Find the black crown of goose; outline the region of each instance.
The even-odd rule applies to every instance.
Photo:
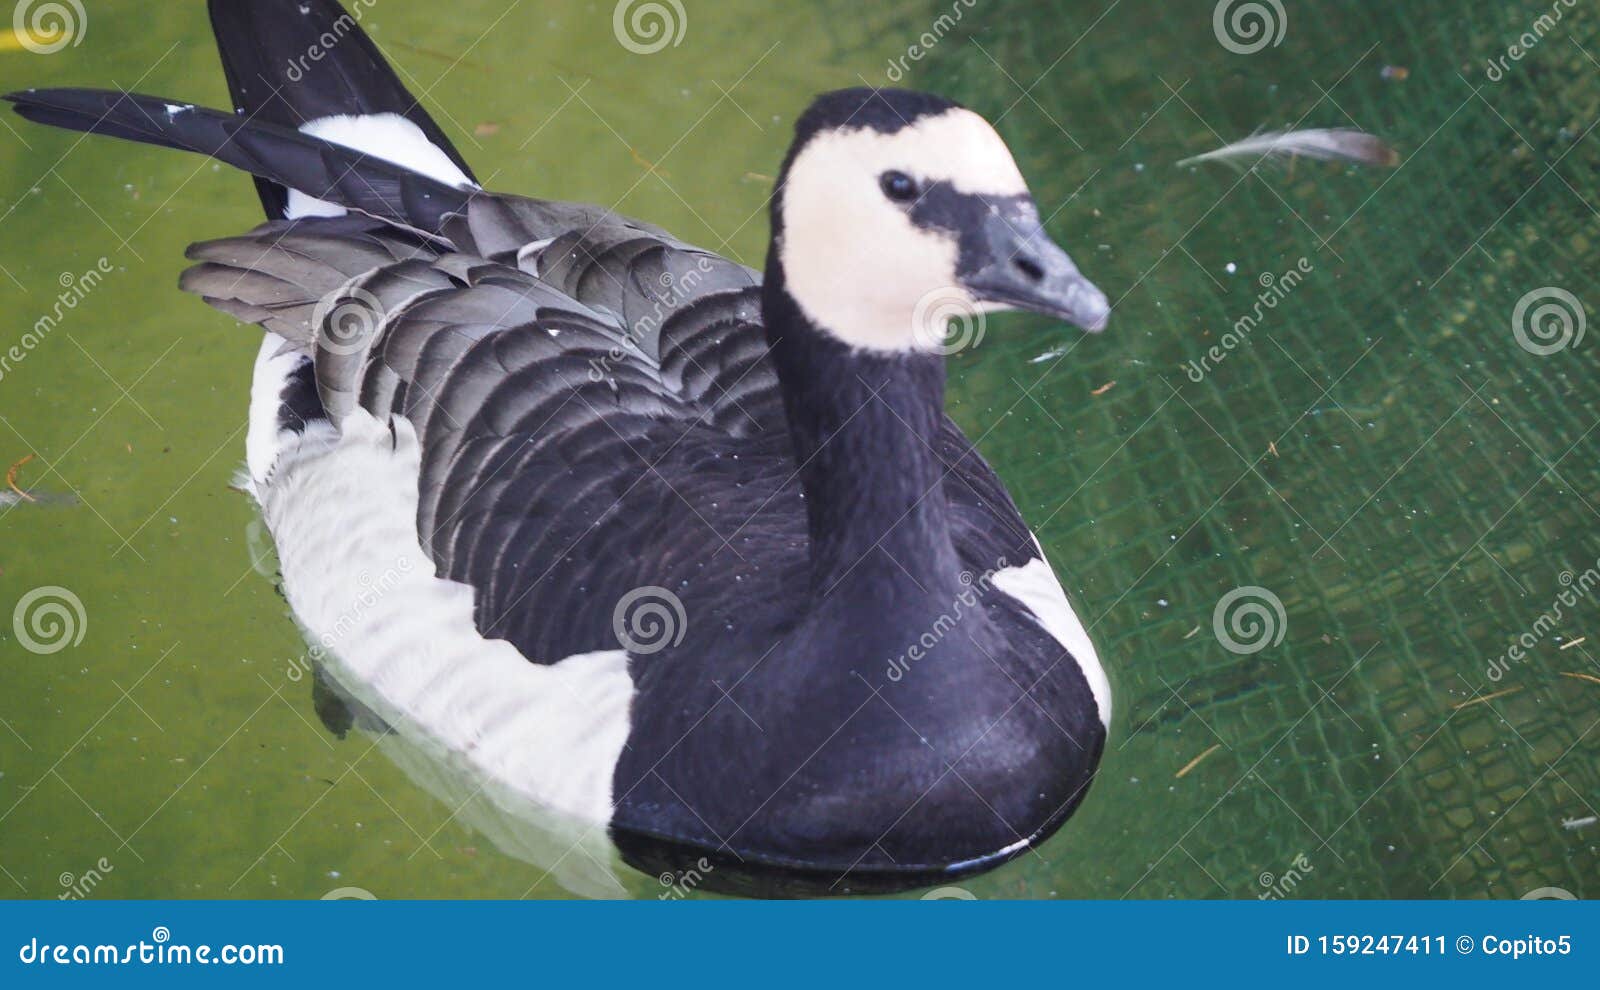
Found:
[[[626,743],[613,769],[610,833],[627,860],[652,873],[709,858],[723,887],[775,878],[789,890],[890,890],[1000,863],[1053,832],[1085,796],[1106,738],[1103,713],[1083,666],[1024,601],[994,588],[989,575],[1039,562],[1037,545],[999,479],[943,411],[944,358],[889,326],[865,344],[856,327],[827,325],[857,294],[912,309],[923,284],[908,275],[906,300],[884,281],[856,286],[845,273],[824,299],[796,289],[819,248],[794,169],[816,141],[844,149],[820,187],[891,211],[833,227],[834,247],[879,259],[894,282],[900,240],[950,263],[950,289],[974,306],[1030,309],[1100,330],[1107,302],[1045,234],[1026,188],[945,167],[965,152],[923,138],[964,134],[938,122],[977,117],[934,95],[858,88],[823,95],[801,116],[772,201],[772,237],[765,276],[598,207],[505,195],[438,180],[298,131],[304,120],[336,113],[402,113],[470,177],[459,155],[359,33],[291,88],[268,85],[304,40],[343,14],[333,2],[266,2],[212,1],[238,115],[114,91],[40,90],[8,95],[24,118],[206,154],[255,174],[271,221],[241,236],[192,246],[183,288],[311,356],[283,394],[280,426],[293,430],[360,411],[410,422],[421,446],[416,529],[440,576],[471,586],[476,629],[538,663],[618,647],[615,605],[639,587],[665,588],[682,603],[681,640],[627,660],[634,688]],[[378,313],[361,339],[331,347],[318,303],[356,287]],[[346,217],[282,219],[288,188],[349,209]]]

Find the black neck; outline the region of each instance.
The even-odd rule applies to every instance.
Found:
[[[950,534],[949,508],[943,493],[944,465],[936,453],[943,416],[944,366],[937,354],[907,353],[882,354],[853,348],[812,324],[787,291],[782,266],[775,251],[769,255],[764,287],[763,316],[784,400],[808,514],[814,594],[831,594],[843,581],[881,601],[919,592],[941,592],[958,577],[959,567]]]

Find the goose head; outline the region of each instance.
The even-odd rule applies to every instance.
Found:
[[[983,117],[942,98],[910,91],[860,88],[824,93],[800,118],[772,206],[773,238],[769,266],[779,265],[785,290],[811,325],[855,348],[876,352],[938,352],[944,343],[948,319],[998,309],[1020,309],[1053,316],[1095,333],[1104,328],[1110,309],[1105,295],[1083,276],[1067,253],[1045,234],[1037,207],[1006,144]]]

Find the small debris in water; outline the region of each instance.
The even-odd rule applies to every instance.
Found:
[[[0,31],[0,51],[14,51],[35,50],[42,46],[52,46],[48,50],[53,51],[73,37],[72,31],[59,27],[30,27],[24,26]],[[15,20],[20,21],[24,19],[27,4],[23,3],[16,8]],[[47,11],[47,7],[35,12],[36,16]]]
[[[1202,626],[1198,624],[1183,637],[1185,641],[1191,638],[1201,631]]]
[[[1569,830],[1575,830],[1587,827],[1600,822],[1600,817],[1591,815],[1582,818],[1566,819],[1562,820],[1562,828]]]
[[[1465,701],[1451,706],[1456,711],[1474,705],[1482,703],[1519,692],[1524,688],[1517,686]]]
[[[1090,391],[1090,395],[1097,397],[1102,395],[1109,391],[1117,384],[1116,380],[1111,380],[1099,387]]]
[[[1562,676],[1588,681],[1593,683],[1600,684],[1600,678],[1586,673],[1576,672],[1562,672]]]
[[[1237,265],[1233,262],[1228,262],[1224,267],[1225,272],[1231,275],[1237,273]]]
[[[1404,66],[1384,65],[1380,71],[1380,77],[1385,80],[1396,82],[1402,82],[1409,78],[1409,68]]]
[[[1570,641],[1557,648],[1560,652],[1580,645],[1587,641],[1585,636]]]
[[[463,66],[477,72],[491,75],[491,70],[483,64],[446,52],[394,40],[387,43],[419,55],[451,63],[452,69],[459,66]]]
[[[1193,770],[1204,760],[1221,747],[1221,743],[1216,743],[1197,756],[1174,774],[1175,779],[1181,779]]]
[[[501,124],[494,122],[485,121],[480,123],[475,126],[474,131],[475,136],[482,137],[488,137],[497,134],[501,129]]]
[[[17,475],[20,469],[34,458],[35,454],[30,452],[15,462],[8,468],[5,478],[8,487],[24,500],[33,502],[37,500],[17,484]]]
[[[665,179],[669,177],[669,173],[659,168],[657,164],[647,159],[636,149],[630,145],[628,149],[635,162],[645,169],[647,173],[657,175]]]

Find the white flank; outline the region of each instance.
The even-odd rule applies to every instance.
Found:
[[[251,388],[246,447],[248,472],[258,499],[264,483],[278,454],[281,442],[278,416],[281,405],[281,396],[289,377],[296,368],[310,360],[307,355],[292,352],[282,353],[284,339],[266,332],[255,362]]]
[[[393,432],[364,411],[356,411],[335,428],[321,423],[286,441],[263,497],[264,513],[277,545],[286,593],[300,623],[337,660],[333,671],[342,683],[359,685],[380,715],[397,714],[489,779],[540,805],[588,823],[605,824],[612,814],[612,776],[628,732],[633,687],[623,649],[576,655],[551,665],[533,664],[505,640],[486,639],[475,629],[472,588],[439,578],[415,533],[420,450],[414,431],[404,419],[393,420]]]
[[[1110,684],[1085,627],[1074,611],[1050,565],[1041,552],[1041,556],[1020,567],[1008,567],[995,572],[992,584],[1019,601],[1057,642],[1069,652],[1084,674],[1097,705],[1102,723],[1110,729],[1112,694]]]

